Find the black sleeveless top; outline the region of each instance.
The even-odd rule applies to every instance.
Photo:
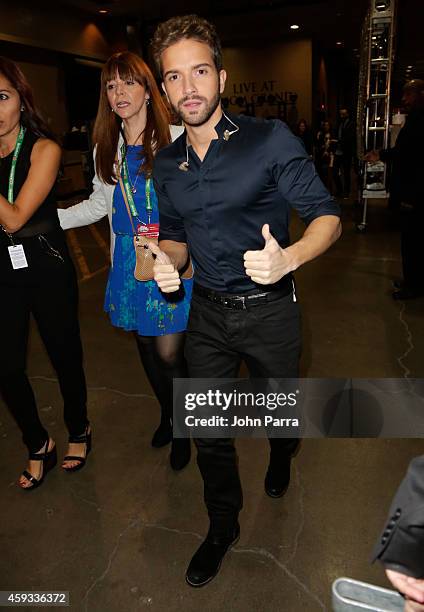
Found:
[[[55,230],[60,228],[57,211],[57,204],[55,194],[55,185],[52,189],[44,201],[27,222],[16,234],[16,236],[23,235],[28,236]],[[31,155],[33,147],[39,137],[27,129],[24,138],[16,166],[14,186],[14,199],[15,201],[27,177],[31,164]],[[7,156],[0,159],[0,192],[7,200],[8,194],[8,185],[13,155],[13,151]]]

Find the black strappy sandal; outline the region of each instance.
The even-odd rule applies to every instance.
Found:
[[[67,468],[62,465],[62,469],[67,472],[75,472],[83,468],[85,464],[88,455],[91,450],[92,442],[92,434],[91,429],[88,433],[88,425],[84,433],[78,436],[69,436],[68,441],[69,443],[86,444],[86,452],[84,457],[78,456],[74,456],[68,455],[63,458],[63,461],[76,461],[79,463],[73,467]]]
[[[38,488],[43,482],[46,475],[57,463],[57,453],[56,444],[49,452],[48,449],[50,437],[45,444],[46,451],[43,453],[29,453],[29,459],[35,461],[41,461],[43,465],[42,468],[42,475],[40,479],[35,478],[31,473],[25,470],[21,473],[28,481],[32,483],[31,486],[25,487],[20,484],[17,485],[22,489],[29,491]]]

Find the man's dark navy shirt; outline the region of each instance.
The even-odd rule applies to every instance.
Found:
[[[271,233],[283,248],[290,245],[289,232],[290,209],[294,208],[306,224],[323,215],[339,215],[339,208],[322,183],[300,140],[294,136],[286,125],[278,120],[265,121],[243,116],[230,116],[240,129],[227,140],[223,138],[225,130],[234,131],[235,127],[223,115],[216,127],[218,138],[212,141],[202,163],[190,145],[188,171],[179,170],[179,165],[186,160],[186,133],[182,134],[175,142],[158,152],[155,159],[153,175],[160,213],[160,239],[187,243],[195,266],[195,281],[204,287],[233,294],[269,290],[276,286],[255,284],[245,273],[243,255],[248,250],[261,250],[266,245],[261,231],[264,224],[269,224]]]

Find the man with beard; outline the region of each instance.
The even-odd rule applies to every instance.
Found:
[[[403,300],[424,296],[423,248],[422,231],[424,220],[424,183],[423,179],[424,159],[424,81],[420,79],[414,79],[405,84],[403,90],[402,103],[408,114],[405,124],[399,133],[395,146],[391,149],[379,151],[371,151],[364,156],[365,161],[374,162],[379,160],[392,162],[392,168],[390,186],[391,199],[401,202],[401,248],[403,275],[403,281],[395,283],[393,298],[397,300]]]
[[[173,18],[158,27],[153,39],[153,55],[163,80],[163,88],[172,107],[185,124],[185,133],[171,145],[158,152],[155,160],[154,177],[160,212],[160,248],[156,247],[155,279],[162,291],[171,293],[180,287],[179,271],[186,265],[189,248],[195,267],[195,280],[185,350],[190,378],[235,378],[243,358],[254,378],[293,378],[297,376],[300,351],[300,316],[291,272],[325,251],[340,235],[339,209],[320,181],[301,142],[279,121],[260,121],[246,117],[224,115],[219,99],[225,87],[226,74],[222,67],[221,47],[215,28],[204,19],[191,15]],[[190,586],[202,586],[216,576],[226,551],[239,537],[238,515],[242,505],[242,494],[233,439],[196,439],[198,463],[204,482],[204,496],[210,520],[208,535],[190,562],[185,578]],[[265,491],[272,497],[281,497],[289,485],[291,456],[298,446],[298,439],[270,439],[270,461],[265,480]],[[308,226],[301,240],[290,245],[288,230],[290,207],[294,207]]]

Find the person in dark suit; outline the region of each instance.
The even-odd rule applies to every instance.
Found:
[[[374,549],[373,556],[373,561],[378,560],[384,565],[387,577],[396,589],[406,597],[405,612],[424,611],[424,454],[413,460],[410,464],[406,475],[394,497],[384,529]]]
[[[336,197],[342,197],[345,199],[349,198],[351,189],[351,173],[352,163],[355,153],[356,146],[355,135],[355,126],[349,115],[349,111],[345,108],[341,108],[339,112],[340,119],[338,125],[336,134],[337,142],[335,153],[333,170],[334,174],[334,181],[336,188]]]
[[[408,117],[398,136],[394,147],[386,150],[368,152],[364,157],[364,161],[375,162],[379,160],[392,162],[392,167],[390,187],[391,198],[402,203],[401,210],[401,247],[403,274],[403,281],[394,285],[398,288],[393,294],[393,299],[402,300],[424,296],[424,278],[422,263],[424,254],[422,236],[422,229],[424,221],[424,184],[423,179],[424,155],[424,80],[417,79],[407,82],[403,89],[402,104],[408,112]]]

